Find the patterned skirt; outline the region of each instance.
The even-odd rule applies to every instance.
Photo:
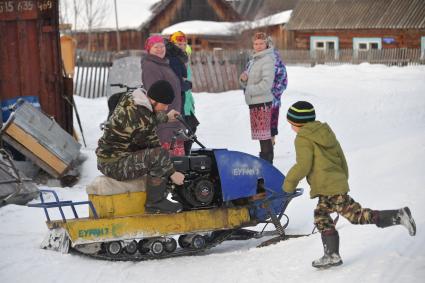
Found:
[[[269,103],[263,103],[259,104],[249,105],[250,112],[251,134],[253,140],[266,140],[271,139],[271,102]]]

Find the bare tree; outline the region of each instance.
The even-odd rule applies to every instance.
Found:
[[[83,6],[83,1],[79,0],[60,0],[59,3],[59,13],[60,17],[59,20],[61,24],[68,24],[73,23],[72,27],[74,31],[80,28],[77,25],[81,16],[81,14]]]
[[[74,26],[74,31],[78,30],[77,29],[78,19],[82,9],[82,5],[80,1],[76,0],[73,0],[73,13],[74,23],[73,28]]]
[[[115,18],[116,24],[116,30],[117,46],[117,51],[120,51],[121,47],[121,43],[120,36],[118,20],[117,2],[116,0],[115,0],[114,1]]]
[[[69,23],[69,5],[68,1],[60,1],[59,4],[59,23],[61,24],[65,24]]]
[[[84,19],[85,25],[87,29],[88,35],[88,50],[91,50],[92,40],[92,30],[97,27],[101,26],[106,16],[109,9],[109,4],[107,0],[85,0]]]

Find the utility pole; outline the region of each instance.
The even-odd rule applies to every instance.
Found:
[[[116,25],[116,29],[117,45],[117,51],[120,51],[121,47],[120,37],[118,21],[117,6],[116,0],[114,0],[115,17]]]

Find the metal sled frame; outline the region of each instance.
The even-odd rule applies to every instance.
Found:
[[[51,220],[48,212],[48,208],[58,208],[60,212],[64,224],[67,220],[62,208],[65,207],[71,207],[75,218],[79,219],[78,214],[74,206],[81,205],[88,205],[91,211],[94,218],[97,219],[99,218],[95,209],[91,201],[83,201],[79,202],[67,201],[60,201],[58,196],[56,192],[52,190],[40,190],[39,194],[41,203],[32,204],[28,204],[28,207],[34,207],[43,208],[48,222],[52,221]],[[54,195],[55,201],[51,202],[45,202],[43,197],[43,193],[50,193]]]

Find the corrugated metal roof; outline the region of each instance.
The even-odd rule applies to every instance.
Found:
[[[405,29],[409,28],[420,29],[425,29],[425,0],[301,0],[295,8],[287,26],[287,30],[350,29]]]

